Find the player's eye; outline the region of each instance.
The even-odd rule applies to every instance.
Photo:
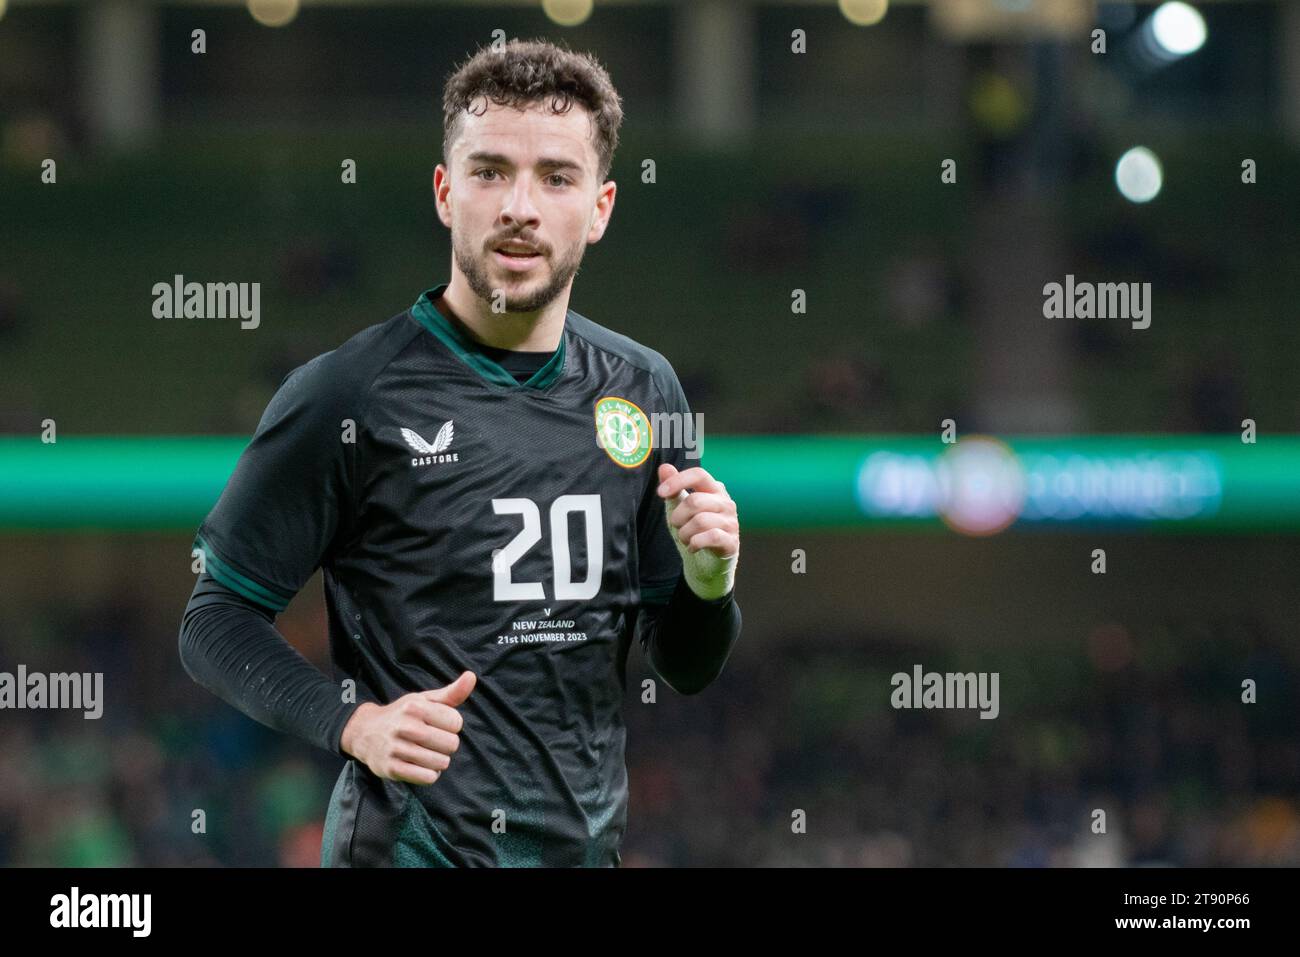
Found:
[[[477,177],[482,177],[486,173],[496,174],[498,171],[493,168],[486,168],[476,171],[474,175]]]
[[[558,182],[554,182],[551,184],[558,187],[566,185],[570,182],[569,178],[562,174],[554,173],[547,178],[551,181],[558,180]]]

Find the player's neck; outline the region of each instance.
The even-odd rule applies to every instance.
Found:
[[[489,302],[485,302],[467,288],[458,290],[453,281],[433,305],[449,319],[460,325],[465,332],[478,342],[492,347],[526,352],[553,352],[558,346],[563,332],[567,306],[567,294],[558,297],[541,310],[529,313],[493,313]]]

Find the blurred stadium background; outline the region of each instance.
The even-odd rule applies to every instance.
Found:
[[[621,184],[610,234],[588,251],[571,306],[667,354],[707,427],[705,465],[729,483],[747,530],[738,586],[746,631],[722,678],[702,696],[639,703],[647,667],[635,650],[628,669],[629,865],[1263,865],[1300,863],[1300,600],[1300,331],[1300,2],[1201,2],[1158,25],[1156,4],[1045,0],[717,2],[25,2],[0,2],[0,671],[104,671],[106,713],[0,711],[0,865],[314,865],[337,759],[261,728],[190,682],[175,653],[180,616],[193,584],[188,545],[275,387],[290,369],[410,305],[419,291],[448,278],[449,242],[429,196],[441,144],[440,85],[454,64],[494,34],[559,38],[602,59],[623,96],[627,116],[612,176]],[[999,672],[1002,715],[892,710],[889,677],[918,663],[931,670]],[[153,319],[151,287],[174,276],[262,283],[262,325]],[[1042,318],[1042,286],[1069,274],[1092,281],[1153,283],[1153,324]],[[326,626],[319,574],[276,624],[300,650],[326,665]],[[1136,145],[1157,156],[1163,184],[1146,203],[1123,195],[1115,164]],[[937,439],[943,419],[1002,442],[959,444],[964,461]],[[1090,833],[1092,808],[1107,809],[1108,835]],[[358,184],[340,185],[342,159],[357,160]],[[1090,574],[1093,548],[1107,549],[1108,574]],[[58,444],[39,443],[43,419],[56,420]],[[190,833],[192,809],[207,810],[207,834]],[[1244,678],[1258,682],[1258,704],[1240,703]],[[40,183],[44,159],[57,160],[57,186]],[[808,834],[791,834],[792,810],[807,811]],[[807,313],[791,313],[791,290],[807,291]],[[192,30],[206,30],[207,53],[190,53]],[[1256,445],[1239,440],[1245,418],[1259,425]],[[944,159],[956,160],[957,183],[940,182]],[[807,53],[792,53],[792,30],[806,31]],[[1258,182],[1242,183],[1243,159],[1257,163]]]

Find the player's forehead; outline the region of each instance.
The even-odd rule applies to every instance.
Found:
[[[593,119],[586,108],[575,102],[563,113],[555,113],[548,103],[531,103],[521,108],[497,104],[480,97],[461,119],[461,131],[453,147],[453,162],[464,162],[473,154],[490,154],[504,157],[515,166],[532,167],[541,159],[564,159],[577,163],[585,170],[594,171],[596,160]]]

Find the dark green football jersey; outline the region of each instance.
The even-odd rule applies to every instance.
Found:
[[[681,574],[681,561],[656,493],[658,464],[693,465],[680,438],[653,434],[663,413],[690,414],[679,381],[664,356],[571,311],[555,354],[524,383],[519,383],[434,306],[444,285],[425,291],[411,309],[366,329],[286,376],[197,538],[212,578],[275,612],[282,611],[319,566],[323,570],[335,680],[354,679],[358,700],[388,703],[407,693],[445,686],[467,669],[479,676],[475,689],[459,710],[465,721],[450,768],[429,787],[382,780],[356,760],[346,762],[327,812],[323,865],[616,865],[626,819],[625,730],[621,715],[627,657],[641,603],[666,603]]]

